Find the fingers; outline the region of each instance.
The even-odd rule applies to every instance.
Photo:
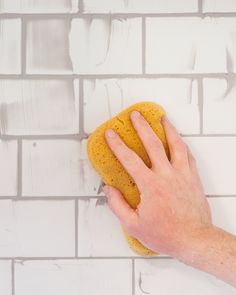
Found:
[[[107,197],[109,207],[118,218],[122,224],[129,232],[133,232],[136,227],[137,227],[138,223],[138,216],[134,209],[131,208],[124,198],[120,191],[115,188],[116,187],[108,186],[103,186],[103,191]]]
[[[106,132],[106,139],[109,146],[112,151],[136,183],[140,191],[141,191],[146,179],[149,174],[150,170],[149,169],[142,160],[134,151],[127,147],[125,143],[122,140],[119,135],[109,128]]]
[[[190,168],[193,173],[198,173],[196,162],[196,161],[193,155],[188,146],[187,147],[188,160],[189,166]]]
[[[162,124],[164,128],[169,147],[171,158],[171,162],[173,166],[173,167],[180,168],[184,168],[189,166],[188,161],[188,157],[187,146],[184,142],[179,134],[176,129],[166,117],[162,117]]]
[[[162,143],[151,127],[145,119],[139,112],[135,111],[134,110],[131,114],[131,119],[134,127],[144,146],[146,150],[151,161],[154,171],[156,167],[157,168],[162,169],[169,168],[171,167]]]

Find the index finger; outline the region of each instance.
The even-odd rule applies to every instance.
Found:
[[[145,182],[146,177],[150,174],[150,169],[146,166],[142,159],[131,149],[125,144],[118,134],[113,131],[112,129],[108,129],[107,131],[106,129],[106,139],[109,146],[112,151],[117,158],[136,183],[140,191],[141,191]]]

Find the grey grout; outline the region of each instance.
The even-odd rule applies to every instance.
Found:
[[[174,17],[212,17],[236,17],[236,12],[198,12],[164,13],[84,13],[80,11],[75,13],[41,13],[0,13],[0,19],[14,18],[18,18],[23,17],[28,20],[29,19],[44,19],[57,18],[57,19],[61,18],[65,19],[80,18],[86,19],[97,18],[132,18],[143,17],[143,16],[152,18],[155,17],[163,18]],[[201,5],[200,8],[201,10]]]
[[[198,100],[199,108],[200,124],[200,135],[204,134],[203,133],[203,110],[204,112],[203,107],[204,102],[203,93],[203,80],[202,78],[198,78]]]
[[[198,12],[199,14],[203,13],[203,0],[198,0]]]
[[[76,201],[74,202],[83,201],[87,201],[95,199],[96,200],[103,198],[106,198],[103,196],[48,196],[50,197],[45,196],[37,197],[28,196],[23,196],[19,198],[18,196],[10,197],[12,196],[6,196],[4,197],[0,197],[0,201],[8,200],[11,201],[44,201],[48,202],[53,201],[53,202],[62,201]],[[223,194],[219,195],[216,194],[212,195],[207,195],[208,198],[236,198],[236,195],[234,194]]]
[[[15,263],[13,258],[11,261],[11,281],[12,295],[15,295]]]
[[[236,73],[198,73],[147,73],[143,74],[142,72],[134,74],[72,74],[74,73],[68,74],[46,74],[48,73],[42,74],[0,74],[0,79],[13,79],[11,80],[20,79],[60,79],[66,79],[70,80],[77,79],[98,79],[131,78],[137,79],[146,78],[183,78],[187,79],[200,78],[222,78],[226,79],[231,78],[236,78]]]
[[[26,22],[24,18],[21,18],[21,49],[21,75],[25,75],[26,73],[26,50],[27,52],[26,44],[27,40],[26,35]]]
[[[22,139],[18,139],[17,142],[17,197],[21,197],[22,195]]]
[[[142,259],[149,260],[170,260],[168,259],[174,260],[174,258],[169,256],[157,256],[153,257],[143,256],[79,256],[75,258],[74,256],[53,257],[22,257],[18,256],[20,257],[14,257],[15,262],[17,262],[17,260],[22,261],[41,261],[60,260],[76,260],[74,259],[81,260],[86,260],[90,259],[97,260],[116,260],[120,259],[127,260],[132,260],[130,259],[138,260]],[[0,261],[12,260],[14,258],[10,257],[0,257]]]
[[[135,261],[132,257],[132,295],[135,295]]]
[[[142,17],[142,74],[145,74],[146,72],[146,18],[144,17]]]
[[[84,4],[83,6],[83,0],[79,0],[79,13],[82,14],[84,10],[84,6],[83,8]]]
[[[78,257],[78,224],[79,220],[78,211],[78,199],[76,199],[74,203],[75,207],[75,257]]]

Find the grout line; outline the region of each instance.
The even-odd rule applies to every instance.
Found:
[[[24,75],[26,74],[26,53],[27,55],[26,50],[27,52],[26,43],[26,22],[24,18],[21,18],[22,25],[21,34],[21,63],[22,67],[21,70],[21,74]]]
[[[198,0],[198,13],[201,14],[203,13],[203,4],[202,0]]]
[[[49,79],[59,79],[57,80],[65,79],[72,80],[77,78],[80,79],[111,79],[118,78],[116,79],[127,78],[135,78],[139,79],[144,78],[183,78],[187,79],[206,78],[225,78],[225,79],[229,78],[229,73],[222,73],[217,73],[148,73],[142,74],[144,73],[130,74],[71,74],[52,74],[48,73],[42,74],[0,74],[0,79],[42,79],[40,80]],[[236,78],[236,73],[230,73],[230,77]]]
[[[82,139],[83,138],[87,138],[87,136],[84,131],[84,80],[80,78],[79,83],[79,131]]]
[[[142,74],[145,74],[146,72],[146,18],[144,17],[142,17]]]
[[[203,94],[203,80],[202,78],[198,78],[198,100],[199,108],[200,124],[200,135],[203,135],[203,105],[204,101]]]
[[[13,258],[11,261],[11,281],[12,295],[15,295],[15,263]]]
[[[89,256],[85,257],[79,256],[75,258],[76,257],[68,256],[69,257],[63,256],[65,257],[14,257],[15,262],[16,261],[18,260],[23,261],[41,261],[60,260],[86,260],[90,259],[97,260],[117,260],[121,259],[126,260],[135,259],[135,260],[139,259],[152,260],[164,260],[168,259],[174,260],[174,258],[169,256],[159,256],[153,257],[137,256]],[[0,261],[5,261],[10,259],[12,260],[13,258],[11,257],[0,257]]]
[[[26,19],[44,19],[57,18],[57,19],[61,18],[65,19],[80,18],[86,19],[97,18],[132,18],[143,17],[143,16],[152,18],[157,17],[161,18],[176,17],[214,17],[236,17],[236,11],[230,12],[205,12],[207,13],[198,12],[164,13],[109,13],[111,12],[105,13],[84,13],[81,11],[74,13],[50,13],[44,12],[46,13],[0,13],[0,19],[9,18],[18,18],[23,17]],[[202,5],[200,5],[198,9],[199,10],[201,9]]]
[[[84,10],[83,0],[79,0],[79,13],[82,14]]]
[[[103,196],[67,196],[54,196],[46,197],[48,196],[42,197],[34,197],[30,196],[28,197],[24,196],[20,197],[21,198],[14,196],[15,197],[8,196],[10,197],[0,197],[0,201],[6,200],[17,201],[48,201],[46,202],[53,201],[89,201],[94,199],[95,200],[101,200],[101,198],[106,198]],[[216,194],[212,195],[207,195],[207,197],[212,198],[236,198],[236,194],[223,194],[219,195]]]
[[[18,146],[17,153],[17,198],[22,196],[22,139],[18,139],[17,142]]]
[[[132,258],[132,295],[135,295],[135,260],[136,259]]]
[[[78,257],[78,199],[76,199],[74,205],[75,203],[75,257]]]

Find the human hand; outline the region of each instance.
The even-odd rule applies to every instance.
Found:
[[[115,188],[111,186],[106,186],[102,189],[107,197],[109,206],[119,219],[122,225],[128,232],[132,236],[136,238],[153,251],[167,254],[179,258],[189,243],[204,231],[213,227],[209,207],[197,169],[195,160],[189,149],[173,126],[166,117],[163,117],[162,123],[165,131],[170,151],[170,162],[168,159],[164,150],[162,143],[142,115],[138,111],[131,112],[131,121],[149,156],[152,165],[151,170],[146,166],[140,157],[127,147],[118,134],[111,130],[106,130],[106,139],[109,146],[112,151],[136,183],[139,190],[141,200],[136,210],[132,209],[125,200],[121,193]]]

